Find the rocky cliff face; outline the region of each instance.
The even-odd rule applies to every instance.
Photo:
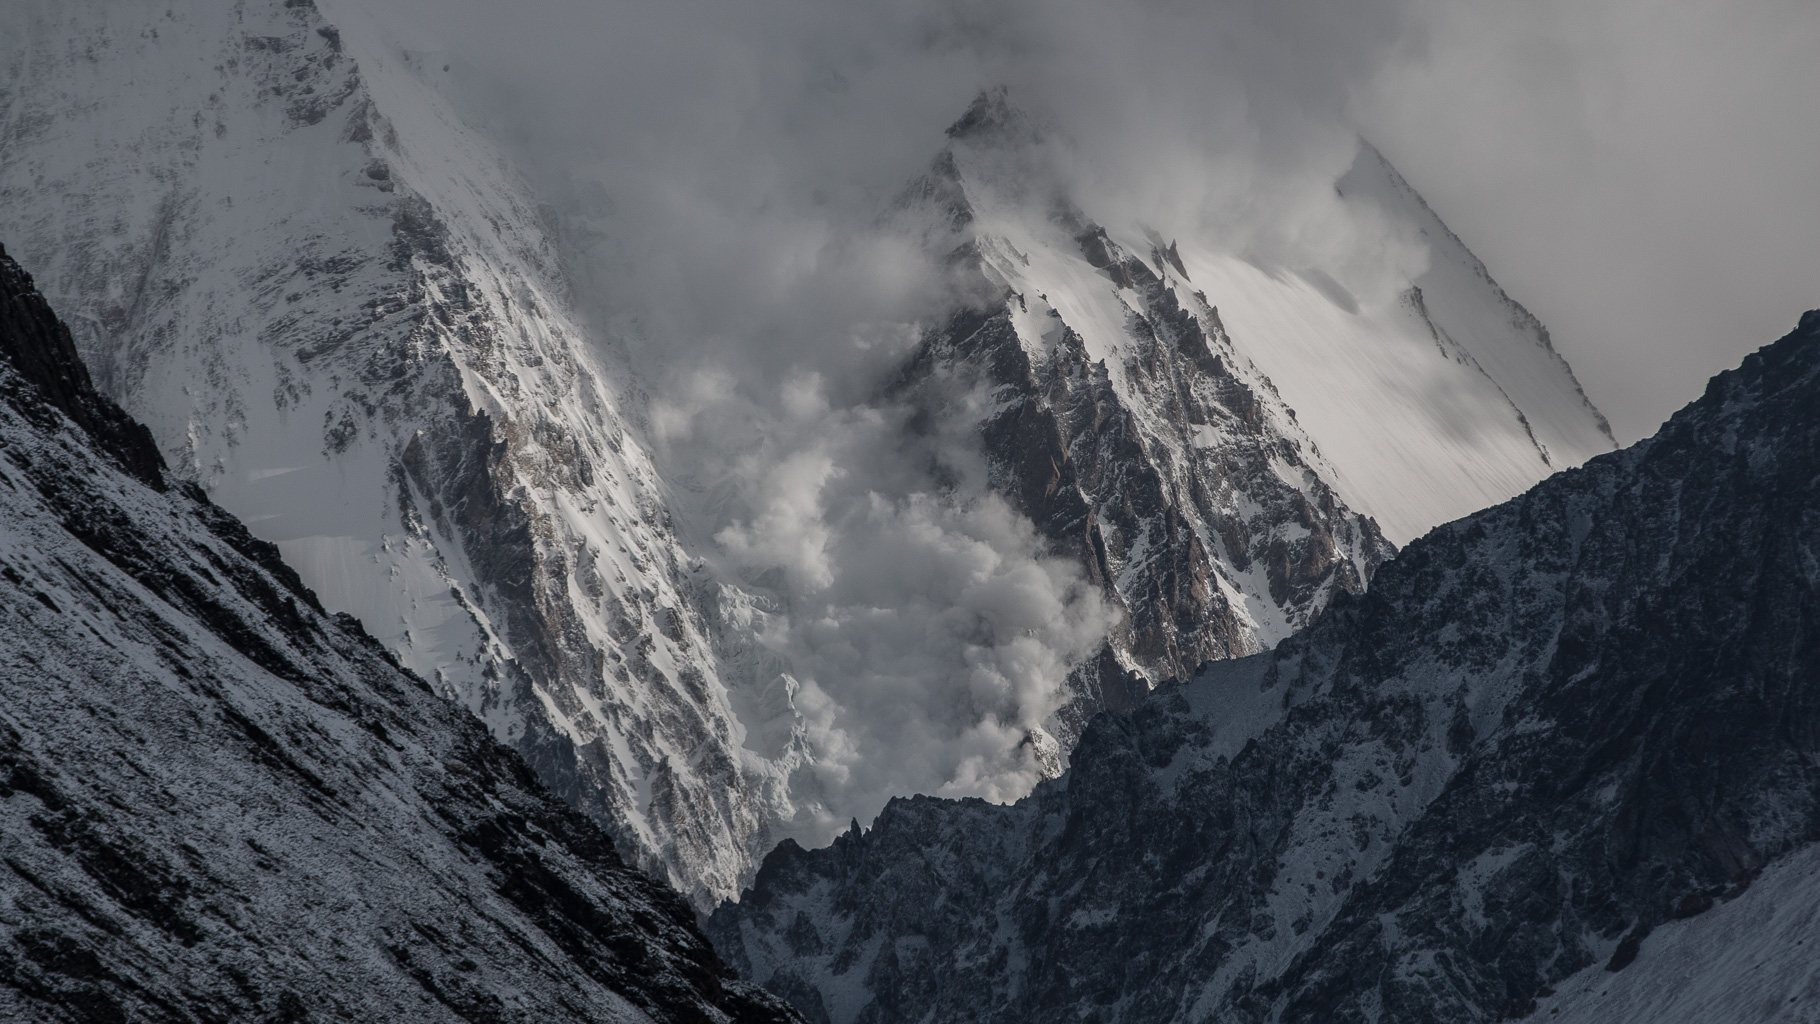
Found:
[[[1820,839],[1819,563],[1812,552],[1820,501],[1820,313],[1808,313],[1797,331],[1719,377],[1653,439],[1549,479],[1515,500],[1433,531],[1383,566],[1366,595],[1340,601],[1270,653],[1206,666],[1189,682],[1165,687],[1129,714],[1101,715],[1083,736],[1068,773],[1012,807],[919,798],[894,802],[872,827],[812,853],[787,843],[767,858],[753,889],[716,913],[709,931],[727,957],[818,1021],[1490,1021],[1551,1009],[1600,1020],[1610,971],[1682,979],[1649,993],[1663,1019],[1694,1019],[1729,982],[1686,980],[1737,962],[1734,948],[1698,948],[1698,936],[1736,932],[1754,878]],[[1792,962],[1802,910],[1787,907],[1748,945],[1758,964]],[[1800,979],[1766,979],[1780,1002],[1742,1004],[1762,1019],[1785,1019]],[[1816,900],[1794,860],[1772,868],[1778,893]]]
[[[1057,551],[1077,559],[1120,617],[1099,660],[1083,667],[1066,740],[1099,707],[1129,708],[1153,680],[1184,675],[1205,660],[1251,654],[1298,627],[1335,592],[1360,593],[1377,565],[1394,551],[1371,520],[1344,506],[1317,470],[1326,468],[1272,385],[1234,347],[1206,294],[1193,290],[1171,252],[1156,247],[1146,260],[1122,247],[1060,196],[1006,198],[1020,148],[1033,130],[1000,95],[987,95],[950,130],[951,145],[899,206],[933,211],[955,229],[931,240],[947,249],[960,294],[979,296],[928,339],[895,386],[926,417],[974,416],[995,488],[1024,513]]]
[[[0,716],[0,1018],[41,1021],[365,1020],[783,1022],[795,1017],[768,997],[733,980],[697,930],[690,907],[678,893],[623,865],[605,834],[538,785],[523,760],[490,738],[480,721],[439,697],[347,616],[329,617],[278,554],[190,484],[170,484],[151,434],[94,391],[71,338],[18,267],[0,251],[0,677],[6,680]]]

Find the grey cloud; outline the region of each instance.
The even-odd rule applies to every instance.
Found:
[[[1810,62],[1820,43],[1820,8],[1804,0],[1539,2],[1502,4],[1475,1],[1437,5],[1426,18],[1426,47],[1386,66],[1354,111],[1375,139],[1518,297],[1542,318],[1623,441],[1639,438],[1700,391],[1708,377],[1791,329],[1801,311],[1820,303],[1820,134],[1812,130],[1817,102]]]
[[[1694,393],[1699,379],[1790,323],[1820,253],[1813,217],[1816,135],[1802,131],[1810,99],[1787,73],[1817,41],[1809,3],[1759,0],[1742,8],[1704,0],[1679,14],[1643,0],[1505,5],[1408,0],[1005,0],[671,2],[393,0],[376,11],[403,46],[441,54],[455,71],[443,85],[469,117],[505,144],[556,211],[579,301],[643,382],[651,442],[679,481],[680,521],[726,580],[741,582],[778,678],[751,685],[789,690],[798,714],[753,727],[775,751],[807,751],[788,813],[802,838],[817,839],[897,793],[928,791],[1011,799],[1034,783],[1038,767],[1025,737],[1054,709],[1067,665],[1093,648],[1104,614],[1070,569],[1043,558],[1027,526],[987,495],[967,436],[908,437],[877,389],[944,298],[926,255],[899,233],[874,229],[891,197],[937,153],[947,126],[980,88],[1001,86],[1059,141],[1048,154],[1064,186],[1101,218],[1196,231],[1272,260],[1298,248],[1407,261],[1407,239],[1358,243],[1374,226],[1338,219],[1331,194],[1362,129],[1390,153],[1521,300],[1537,309],[1623,432],[1633,436]],[[1375,272],[1327,259],[1355,287]]]

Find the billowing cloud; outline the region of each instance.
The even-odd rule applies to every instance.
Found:
[[[964,422],[906,425],[912,411],[882,399],[842,406],[830,402],[819,373],[805,372],[785,378],[774,402],[747,401],[723,391],[694,406],[666,449],[672,465],[690,480],[709,482],[693,507],[697,533],[713,532],[710,561],[748,599],[757,643],[777,658],[753,659],[728,651],[727,677],[750,692],[785,686],[793,710],[747,704],[745,716],[763,754],[786,758],[794,749],[807,759],[791,786],[785,829],[805,839],[824,839],[856,816],[867,820],[892,796],[918,791],[1014,800],[1054,768],[1058,751],[1046,728],[1065,699],[1068,670],[1095,652],[1111,620],[1074,561],[1047,557],[1030,523],[987,490],[984,463]]]
[[[1694,393],[1699,379],[1790,322],[1820,260],[1804,65],[1820,23],[1801,0],[1702,1],[1671,10],[1647,0],[1509,5],[1428,0],[753,0],[524,0],[396,0],[374,9],[403,47],[440,54],[452,98],[511,152],[554,209],[581,306],[640,384],[650,442],[676,482],[679,523],[721,574],[749,594],[766,658],[745,682],[770,696],[747,700],[758,745],[807,752],[792,814],[809,840],[908,791],[1013,799],[1039,776],[1042,721],[1056,709],[1067,667],[1095,648],[1107,616],[1071,567],[1044,557],[1028,525],[986,492],[981,460],[965,430],[908,431],[880,388],[946,298],[926,254],[904,233],[875,230],[889,201],[943,146],[943,132],[980,89],[1002,86],[1053,138],[1046,169],[1102,220],[1156,224],[1285,262],[1299,251],[1365,289],[1409,271],[1411,241],[1342,211],[1331,190],[1363,130],[1383,146],[1523,301],[1537,309],[1623,432],[1634,436]]]

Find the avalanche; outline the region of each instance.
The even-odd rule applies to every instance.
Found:
[[[825,823],[872,811],[891,793],[952,783],[959,761],[927,777],[890,776],[902,752],[842,743],[815,718],[853,716],[827,678],[813,708],[799,637],[816,628],[756,565],[729,572],[728,521],[700,526],[710,491],[664,460],[651,434],[651,395],[601,331],[578,314],[577,285],[599,272],[562,244],[550,205],[504,157],[502,142],[458,117],[449,94],[465,87],[444,57],[397,47],[363,6],[336,2],[177,0],[169,4],[16,3],[0,13],[0,235],[39,272],[104,390],[147,424],[171,466],[284,552],[330,609],[354,614],[410,667],[475,713],[565,798],[606,826],[638,864],[666,875],[704,906],[734,893],[779,834],[826,840]],[[1275,266],[1226,251],[1194,225],[1104,226],[1119,261],[1098,264],[1048,212],[1001,203],[955,137],[960,184],[979,211],[980,273],[1021,298],[1012,333],[1045,385],[1060,384],[1057,339],[1098,376],[1068,378],[1078,424],[1026,450],[1000,450],[985,492],[1031,518],[1017,488],[1041,487],[1039,453],[1078,459],[1076,504],[1102,528],[1106,643],[1068,641],[1060,669],[1039,671],[1046,723],[973,730],[997,745],[984,760],[1019,762],[1021,785],[1058,767],[1084,716],[1199,662],[1274,644],[1338,592],[1358,589],[1393,542],[1498,498],[1608,445],[1597,417],[1536,325],[1370,150],[1340,184],[1348,202],[1429,245],[1430,267],[1389,302],[1348,291],[1341,267]],[[1208,343],[1134,374],[1130,361],[1185,310]],[[889,792],[829,790],[856,756]],[[1092,534],[1081,528],[1044,555],[1085,565]],[[1002,397],[1040,419],[1055,396],[1027,390]],[[1140,264],[1157,280],[1149,297],[1112,275]],[[980,429],[954,459],[979,461],[996,437]],[[881,387],[879,403],[940,399]],[[932,672],[971,672],[963,650]],[[938,489],[903,502],[954,502]]]

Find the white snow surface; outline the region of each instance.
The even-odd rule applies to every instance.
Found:
[[[1810,846],[1768,866],[1744,893],[1699,915],[1660,926],[1643,939],[1637,959],[1619,972],[1608,972],[1602,964],[1589,967],[1558,985],[1554,995],[1543,998],[1528,1019],[1549,1024],[1699,1024],[1722,1021],[1744,1024],[1820,1021],[1820,958],[1809,942],[1820,943],[1820,846]]]

